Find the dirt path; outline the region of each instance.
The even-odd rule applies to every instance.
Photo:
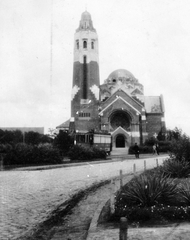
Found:
[[[36,229],[27,236],[23,238],[19,238],[19,240],[81,240],[86,240],[87,235],[90,224],[93,217],[99,205],[104,201],[109,199],[113,191],[117,190],[120,185],[120,181],[117,177],[114,182],[114,187],[110,179],[103,182],[97,183],[86,189],[81,191],[74,195],[72,199],[59,206],[46,221],[39,225],[38,225]],[[123,184],[130,180],[133,176],[131,173],[123,177]]]
[[[94,215],[99,205],[104,201],[109,199],[113,190],[113,187],[111,181],[110,183],[105,185],[98,188],[94,191],[89,193],[72,209],[72,213],[66,216],[60,224],[56,226],[52,229],[52,233],[53,233],[50,239],[53,240],[59,240],[63,239],[68,240],[75,240],[73,239],[81,240],[85,240],[87,236],[89,226]],[[133,176],[131,175],[127,175],[129,176],[125,176],[123,180],[125,183],[130,180]],[[116,179],[115,184],[115,189],[118,189],[120,184],[119,179]]]

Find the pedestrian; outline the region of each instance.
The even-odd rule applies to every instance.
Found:
[[[159,154],[159,146],[160,145],[156,144],[156,150],[158,156]]]
[[[156,144],[154,144],[153,147],[153,155],[157,153],[156,150]]]
[[[134,150],[136,158],[139,158],[139,145],[138,147],[137,143],[135,143],[134,148]]]

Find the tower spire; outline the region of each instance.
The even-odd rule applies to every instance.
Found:
[[[81,18],[78,29],[76,30],[74,44],[74,56],[73,79],[73,84],[71,106],[71,116],[75,121],[75,125],[77,130],[87,131],[93,128],[95,121],[99,121],[97,113],[98,113],[99,95],[99,71],[98,48],[98,37],[95,29],[94,29],[90,13],[86,11],[82,13]]]
[[[89,30],[95,32],[96,32],[96,30],[93,26],[93,24],[90,13],[86,11],[82,13],[81,18],[79,25],[79,27],[76,31],[76,32]]]

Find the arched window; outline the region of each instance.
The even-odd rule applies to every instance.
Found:
[[[92,40],[91,45],[91,49],[94,49],[94,42]]]
[[[83,44],[83,48],[87,48],[87,41],[84,41]]]

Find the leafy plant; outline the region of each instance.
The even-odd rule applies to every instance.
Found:
[[[122,191],[118,194],[116,202],[116,208],[123,208],[131,206],[149,207],[158,204],[174,204],[176,196],[177,193],[178,195],[178,190],[177,186],[173,183],[173,181],[165,177],[157,175],[151,176],[151,174],[144,174],[137,177],[136,177],[131,181],[123,187]]]
[[[170,157],[176,159],[180,161],[189,161],[190,163],[190,138],[184,134],[182,135],[180,135],[176,141],[176,139],[171,142],[170,155]]]
[[[62,154],[63,155],[67,155],[67,154],[71,147],[73,147],[74,141],[74,139],[70,136],[68,132],[62,131],[60,131],[58,135],[55,137],[54,142],[54,146],[58,148]]]
[[[123,211],[119,215],[117,212],[113,215],[112,216],[112,220],[116,220],[119,221],[120,217],[123,216],[127,216],[127,218],[130,222],[134,223],[135,222],[139,224],[139,222],[142,223],[146,221],[150,221],[151,220],[150,224],[155,223],[153,222],[164,224],[162,223],[167,223],[168,221],[185,220],[190,220],[190,207],[188,206],[174,206],[166,205],[160,204],[162,205],[157,205],[149,207],[146,207],[142,208],[138,206],[128,207]]]
[[[104,150],[100,150],[96,148],[86,147],[79,145],[74,145],[70,150],[68,153],[68,157],[72,160],[85,160],[100,159],[105,159],[106,157],[106,152]]]
[[[7,165],[22,165],[41,164],[48,164],[61,163],[62,161],[60,155],[59,150],[53,147],[52,144],[41,144],[37,146],[33,146],[28,144],[20,143],[15,146],[8,152],[6,154],[4,158],[4,164]]]
[[[161,170],[163,173],[165,175],[171,178],[188,178],[190,175],[190,163],[184,160],[180,160],[182,161],[175,159],[167,159],[169,160],[165,160],[161,168]]]
[[[187,205],[190,206],[190,186],[189,182],[183,182],[185,183],[181,184],[178,185],[181,197],[181,200],[184,205],[187,206]]]

